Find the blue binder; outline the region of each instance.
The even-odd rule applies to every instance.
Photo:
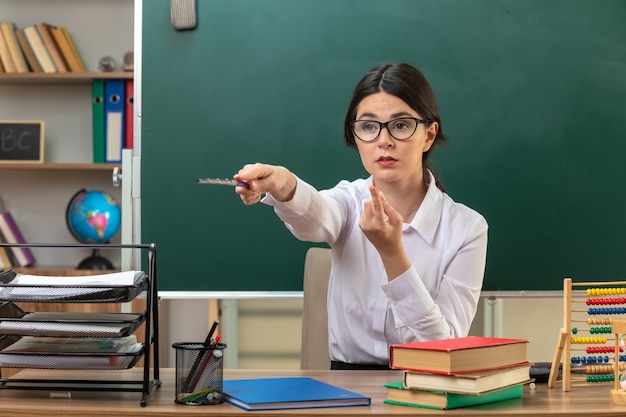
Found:
[[[125,80],[105,80],[105,162],[110,163],[117,163],[121,162],[122,154],[122,150],[124,146],[125,134],[124,110],[125,106]]]

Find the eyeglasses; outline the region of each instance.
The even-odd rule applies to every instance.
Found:
[[[356,120],[352,122],[352,128],[353,132],[357,138],[365,142],[372,142],[377,140],[383,127],[387,129],[390,135],[397,140],[408,140],[415,132],[419,124],[430,124],[429,120],[414,118],[398,118],[383,123],[375,120]]]

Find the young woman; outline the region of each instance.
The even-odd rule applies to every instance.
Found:
[[[392,344],[466,336],[475,315],[485,269],[488,227],[484,218],[473,210],[451,199],[429,169],[427,159],[434,146],[445,140],[434,94],[423,74],[409,63],[380,64],[366,74],[356,86],[345,120],[344,133],[346,144],[358,150],[363,165],[371,177],[350,182],[343,180],[331,189],[319,191],[284,167],[257,163],[244,166],[233,178],[248,183],[248,187],[236,187],[236,191],[246,205],[258,203],[264,194],[263,203],[270,205],[292,233],[301,240],[328,243],[332,250],[332,265],[328,297],[330,369],[357,369],[388,368],[389,348]]]

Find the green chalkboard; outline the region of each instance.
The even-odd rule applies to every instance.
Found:
[[[433,154],[435,166],[451,196],[483,213],[490,225],[485,291],[560,290],[565,275],[581,280],[625,279],[622,256],[626,251],[626,191],[626,102],[626,3],[622,0],[253,0],[197,1],[197,28],[178,32],[171,27],[169,0],[143,1],[141,175],[142,239],[159,245],[160,291],[301,291],[305,251],[314,244],[296,241],[266,205],[244,206],[231,187],[196,185],[196,177],[231,177],[244,164],[258,161],[285,165],[318,188],[332,187],[340,180],[364,176],[357,153],[343,146],[342,121],[355,83],[366,71],[381,61],[407,61],[421,68],[436,90],[448,143]]]

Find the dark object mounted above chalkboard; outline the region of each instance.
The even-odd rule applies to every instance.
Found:
[[[43,163],[44,159],[44,121],[30,120],[0,120],[0,163],[5,162],[17,163],[20,162],[34,162]]]

